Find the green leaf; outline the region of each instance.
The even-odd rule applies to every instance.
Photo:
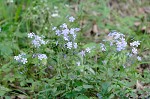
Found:
[[[87,89],[92,88],[94,87],[91,85],[83,85],[83,88]]]
[[[11,97],[9,96],[5,96],[5,99],[11,99]]]
[[[73,89],[76,91],[80,91],[84,88],[81,86],[79,86]]]
[[[7,92],[11,91],[11,90],[5,87],[0,85],[0,96],[2,96],[6,94]]]
[[[65,97],[70,99],[71,98],[76,97],[78,93],[79,92],[73,91],[69,92],[68,92]]]
[[[1,43],[0,46],[0,55],[4,55],[2,56],[6,57],[10,56],[13,52],[9,44],[7,43]]]
[[[79,95],[79,96],[74,99],[89,99],[87,96],[83,95]]]
[[[107,91],[110,85],[110,82],[106,82],[102,84],[102,92],[103,94],[107,93]]]

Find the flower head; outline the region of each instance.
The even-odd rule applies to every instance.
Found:
[[[60,36],[61,35],[61,31],[57,29],[56,32],[55,30],[56,35]]]
[[[137,60],[140,61],[143,59],[139,56],[137,56]]]
[[[78,45],[76,44],[78,43],[74,43],[74,48],[76,49]]]
[[[56,30],[57,28],[58,27],[53,27],[52,30]]]
[[[33,33],[29,33],[28,36],[28,38],[32,38],[33,40],[31,42],[34,46],[34,47],[38,48],[42,45],[48,44],[47,43],[47,42],[43,40],[44,36],[41,36],[41,37],[37,35],[36,35]]]
[[[25,53],[22,53],[17,56],[14,56],[14,59],[19,62],[23,64],[26,64],[28,62],[27,59],[26,57],[25,59],[26,55]]]
[[[59,27],[63,28],[67,28],[67,24],[65,23],[64,23]]]
[[[72,42],[68,42],[67,44],[67,48],[70,49],[72,48]]]
[[[134,46],[132,49],[132,53],[135,54],[137,54],[137,50]]]
[[[28,58],[22,58],[20,61],[24,64],[26,64],[28,62],[27,59]]]
[[[82,50],[79,54],[83,57],[84,55],[85,57],[85,51]]]
[[[47,59],[47,58],[46,54],[38,54],[38,59],[40,60]]]
[[[100,46],[102,51],[106,51],[106,48],[104,44],[100,43]]]
[[[110,42],[110,46],[113,46],[115,44],[117,48],[115,49],[120,52],[120,51],[125,50],[125,49],[127,45],[127,41],[126,43],[124,36],[125,38],[125,35],[115,31],[114,31],[110,33],[109,32],[108,36],[113,38],[114,39]]]
[[[72,15],[70,18],[69,16],[69,21],[72,22],[74,22],[75,19]]]
[[[91,51],[91,49],[89,47],[85,49],[86,51],[86,52],[90,53]]]
[[[28,33],[28,38],[33,38],[34,35],[36,35],[32,32],[33,33]]]
[[[137,47],[140,45],[140,41],[135,41],[131,43],[130,42],[130,46]]]

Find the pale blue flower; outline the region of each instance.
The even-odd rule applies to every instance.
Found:
[[[69,34],[69,29],[67,28],[63,30],[62,29],[62,33],[65,37],[66,36]]]
[[[35,35],[30,34],[29,36],[31,37],[32,35],[32,39],[34,36],[34,38],[31,42],[34,46],[34,47],[38,48],[42,45],[44,45],[48,43],[42,39],[44,38],[37,35],[33,34]]]
[[[76,50],[77,46],[77,43],[74,43],[74,47]]]
[[[24,64],[26,64],[28,62],[27,59],[28,58],[23,58],[19,61],[22,62]]]
[[[69,16],[69,21],[72,22],[74,22],[75,19],[72,15],[70,18]]]
[[[56,32],[55,30],[56,35],[60,36],[61,35],[61,31],[57,29]]]
[[[130,42],[130,46],[137,47],[140,45],[140,41],[135,41],[131,43]]]
[[[32,32],[33,33],[28,33],[28,38],[33,38],[35,34]]]
[[[66,44],[68,49],[71,49],[72,47],[72,42],[67,42],[67,44]]]
[[[102,51],[106,51],[106,48],[104,44],[100,43],[100,46]]]
[[[85,57],[85,51],[82,50],[79,54],[83,57],[84,55]]]
[[[91,51],[91,49],[89,47],[85,49],[86,51],[86,52],[90,53]]]
[[[38,54],[38,59],[40,60],[47,59],[47,58],[46,54]]]
[[[70,29],[70,34],[72,34],[73,35],[75,31],[75,29],[73,28]]]
[[[128,52],[126,55],[130,57],[133,55],[134,54],[132,54]]]
[[[52,30],[56,30],[57,28],[58,27],[53,27]]]
[[[81,30],[80,28],[75,28],[76,33],[77,32]]]
[[[25,53],[22,53],[17,56],[14,56],[14,59],[19,62],[23,64],[26,64],[28,62],[27,59],[26,57],[25,59],[26,55]]]
[[[74,34],[72,35],[74,40],[76,39],[76,34]]]
[[[65,41],[69,41],[69,36],[65,36],[63,37]]]
[[[135,54],[137,54],[137,49],[133,47],[132,49],[132,53]]]
[[[139,56],[137,56],[137,60],[140,61],[143,59]]]
[[[110,46],[111,46],[115,44],[116,44],[117,48],[115,49],[118,51],[126,50],[125,49],[127,45],[127,41],[126,43],[124,36],[125,38],[125,35],[117,32],[115,31],[114,31],[110,33],[109,32],[108,36],[113,38],[112,42],[111,40],[110,42]]]
[[[117,51],[120,51],[125,49],[127,45],[127,42],[124,40],[120,41],[117,41],[116,43],[117,47]]]
[[[64,23],[59,27],[63,28],[67,28],[67,24],[65,23]]]

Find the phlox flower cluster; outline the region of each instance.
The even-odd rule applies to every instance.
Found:
[[[71,28],[69,29],[67,24],[66,23],[62,23],[64,24],[60,25],[59,30],[57,27],[53,27],[52,30],[56,32],[54,33],[58,36],[62,36],[65,42],[65,44],[66,48],[70,49],[75,48],[76,49],[78,45],[77,44],[75,41],[76,39],[77,34],[75,33],[81,30],[78,28]],[[72,22],[74,22],[75,19],[72,15],[70,18],[69,16],[69,21]]]
[[[83,56],[82,57],[86,55],[86,53],[91,53],[91,50],[95,48],[95,46],[91,47],[87,47],[84,51],[83,49],[80,53],[79,51],[79,55]]]
[[[38,59],[40,60],[47,59],[47,58],[46,54],[38,54]]]
[[[42,39],[45,38],[43,36],[41,37],[37,35],[34,34],[36,33],[31,32],[33,33],[28,33],[28,38],[31,38],[33,40],[31,41],[34,46],[34,47],[38,48],[42,45],[44,45],[48,43]],[[24,57],[27,55],[23,53],[21,54],[17,55],[19,56],[14,56],[14,59],[17,60],[17,61],[22,63],[25,64],[29,61],[26,60],[28,59]],[[39,60],[47,59],[47,58],[46,54],[33,54],[32,57],[33,58],[37,57]]]
[[[17,56],[14,56],[14,59],[19,62],[23,64],[26,64],[28,62],[27,59],[26,57],[25,59],[26,55],[25,53],[22,53]]]
[[[132,53],[133,55],[137,55],[138,53],[137,47],[140,45],[140,41],[132,41],[134,42],[130,43],[130,45],[132,48]],[[137,60],[140,61],[142,60],[140,56],[137,56]]]
[[[138,47],[140,45],[140,41],[135,41],[131,43],[130,42],[130,46],[134,47]]]
[[[120,52],[120,51],[125,50],[125,49],[127,46],[127,42],[125,40],[125,35],[117,32],[115,31],[111,32],[108,34],[108,36],[113,38],[113,39],[110,43],[111,46],[115,44],[117,48],[115,49]]]
[[[121,51],[126,49],[127,45],[127,43],[125,39],[125,35],[121,33],[114,31],[112,33],[111,31],[108,35],[108,37],[111,37],[112,39],[110,42],[110,46],[116,45],[114,46],[116,46],[116,50],[120,52]],[[137,56],[137,60],[140,61],[141,61],[141,57],[136,55],[138,54],[138,52],[137,48],[140,44],[140,41],[132,41],[134,42],[130,43],[130,47],[133,49],[131,49],[132,53],[127,53],[128,56],[131,57],[134,55],[135,56]]]
[[[36,57],[40,60],[47,59],[47,55],[45,54],[33,54],[32,58],[35,58]]]
[[[102,51],[106,51],[106,46],[102,43],[100,43],[100,46]]]
[[[131,48],[132,46],[132,53],[136,55],[138,52],[137,53],[137,48],[140,44],[140,42],[139,41],[135,41],[131,43],[130,44]]]
[[[48,43],[42,39],[45,38],[37,35],[34,34],[36,33],[31,32],[33,33],[28,33],[28,38],[31,38],[32,39],[31,43],[32,43],[34,47],[38,48],[42,45],[44,45]]]

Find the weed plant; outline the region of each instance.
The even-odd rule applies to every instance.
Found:
[[[138,20],[138,18],[129,18],[122,19],[116,15],[114,19],[117,17],[116,23],[119,19],[121,20],[120,24],[125,24],[120,27],[116,27],[111,23],[106,22],[106,24],[102,24],[109,19],[110,10],[108,6],[107,7],[108,0],[92,0],[94,1],[88,0],[85,4],[84,0],[78,4],[78,0],[71,0],[70,2],[67,0],[62,1],[58,0],[5,0],[0,0],[1,5],[0,10],[3,14],[0,17],[0,89],[0,98],[8,98],[14,95],[17,96],[24,95],[25,98],[52,99],[58,98],[63,99],[114,99],[121,98],[119,99],[137,98],[139,94],[144,94],[146,98],[150,93],[150,88],[144,88],[139,91],[136,87],[138,81],[141,81],[146,84],[150,83],[149,76],[150,78],[149,71],[144,71],[144,79],[136,68],[143,63],[149,63],[148,58],[143,57],[142,54],[144,48],[149,49],[150,45],[148,37],[150,36],[145,34],[136,35],[134,29],[130,28],[133,24],[134,20]],[[91,26],[90,20],[97,22],[99,28],[104,29],[108,29],[110,33],[103,33],[98,37],[100,41],[95,42],[90,39],[89,40],[84,36],[84,32]],[[81,20],[88,20],[87,23],[82,26],[80,24]],[[80,11],[73,12],[74,4],[77,4],[77,9]],[[127,24],[123,22],[131,22]]]

